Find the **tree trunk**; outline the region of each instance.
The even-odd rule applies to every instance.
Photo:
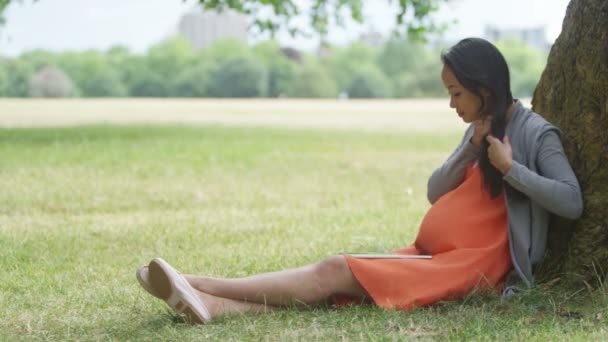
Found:
[[[550,51],[547,65],[535,90],[532,103],[534,112],[539,113],[562,130],[564,147],[583,190],[585,206],[583,217],[574,223],[561,219],[553,220],[550,227],[546,262],[540,276],[561,272],[569,280],[599,281],[608,273],[608,0],[571,0],[563,24],[562,32]]]

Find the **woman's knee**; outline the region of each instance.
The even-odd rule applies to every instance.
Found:
[[[320,286],[325,287],[332,287],[340,284],[346,281],[350,282],[353,277],[352,273],[344,256],[332,256],[316,264],[315,269],[315,275],[318,280]]]

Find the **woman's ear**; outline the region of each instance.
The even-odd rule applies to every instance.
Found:
[[[490,112],[494,105],[493,103],[493,99],[491,95],[491,92],[485,88],[479,87],[481,88],[478,88],[480,96],[481,104],[481,106],[479,112],[479,117],[480,119],[484,119],[493,113]]]
[[[481,87],[479,89],[479,93],[485,98],[489,98],[491,95],[490,91],[485,88]]]

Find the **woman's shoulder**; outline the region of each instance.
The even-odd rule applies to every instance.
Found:
[[[528,138],[536,138],[548,131],[555,131],[559,136],[561,134],[558,128],[543,117],[531,109],[524,106],[521,101],[517,101],[516,107],[512,117],[514,126],[513,129],[524,134],[521,134]]]
[[[536,159],[536,157],[543,145],[542,142],[548,134],[556,134],[559,140],[561,138],[561,134],[558,128],[549,122],[539,114],[524,106],[519,100],[510,122],[509,136],[513,150],[513,158],[519,162],[528,165],[532,161]]]

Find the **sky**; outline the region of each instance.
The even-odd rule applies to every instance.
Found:
[[[197,0],[38,0],[24,0],[20,2],[13,1],[5,10],[6,24],[0,28],[0,56],[16,56],[24,52],[39,49],[54,51],[81,51],[91,49],[106,50],[115,45],[122,45],[137,53],[143,53],[152,45],[174,34],[181,15],[191,10]],[[559,34],[569,0],[449,0],[434,17],[439,22],[459,21],[451,25],[444,35],[445,40],[456,41],[467,36],[482,36],[487,24],[500,28],[528,28],[546,26],[548,40],[552,43]],[[365,4],[364,15],[367,19],[363,25],[348,21],[346,28],[334,27],[330,29],[328,40],[335,45],[345,45],[358,38],[361,33],[372,30],[388,35],[394,27],[394,9],[389,6],[387,0],[367,0]],[[284,33],[277,36],[282,45],[310,51],[318,47],[318,37],[295,39]],[[250,43],[266,39],[264,35],[250,35]],[[298,18],[295,22],[305,26],[305,18]]]

